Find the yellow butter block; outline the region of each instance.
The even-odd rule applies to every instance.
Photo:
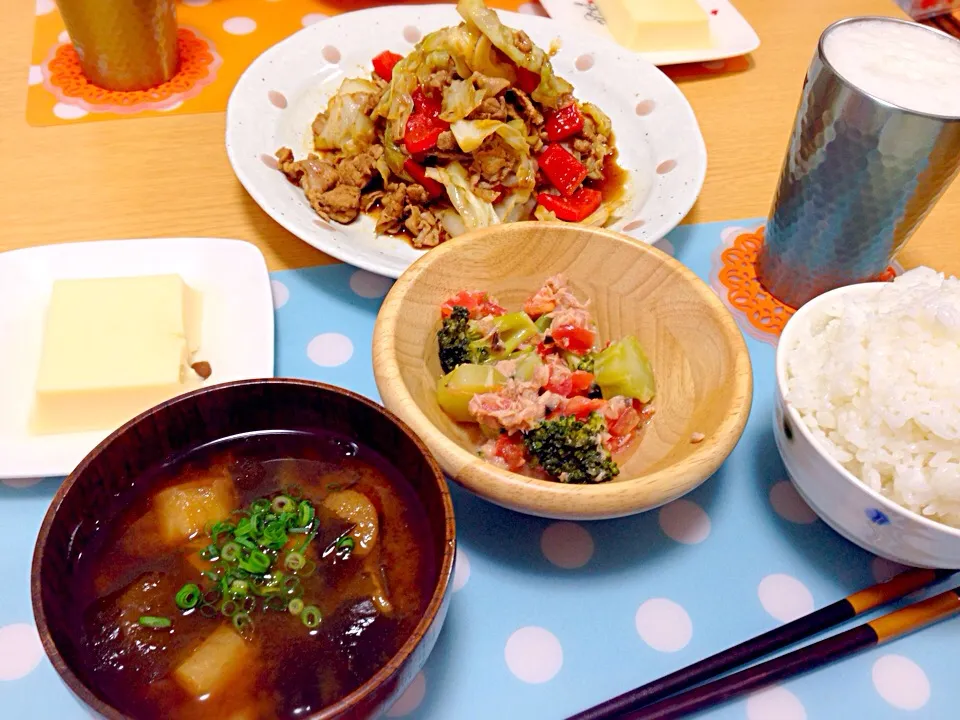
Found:
[[[61,280],[54,283],[48,310],[30,428],[32,433],[41,434],[113,429],[147,409],[182,392],[199,381],[189,364],[200,343],[201,303],[199,295],[175,275],[141,277]]]
[[[617,42],[628,49],[643,52],[698,49],[712,47],[708,15],[696,0],[594,0],[604,18],[607,27]]]

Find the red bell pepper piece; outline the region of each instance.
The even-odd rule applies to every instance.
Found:
[[[497,439],[494,454],[503,459],[508,468],[513,471],[519,470],[526,462],[526,452],[520,434],[510,435],[501,432]]]
[[[388,82],[392,80],[392,75],[393,69],[398,62],[402,59],[402,55],[386,50],[373,58],[372,62],[374,70],[379,76]]]
[[[538,159],[539,167],[552,185],[566,197],[571,197],[586,177],[588,172],[587,168],[569,152],[560,145],[551,143],[541,154]]]
[[[602,194],[598,191],[587,188],[581,188],[568,198],[541,192],[537,197],[538,203],[547,210],[553,212],[559,220],[574,222],[580,222],[597,210],[602,202]]]
[[[407,151],[411,154],[422,153],[434,147],[440,134],[449,128],[449,124],[438,117],[441,110],[441,101],[433,95],[427,95],[419,85],[412,95],[414,108],[406,123],[403,140]]]
[[[571,415],[582,421],[586,420],[593,412],[603,410],[605,405],[605,401],[601,399],[593,399],[577,396],[568,399],[561,407],[561,415]]]
[[[585,371],[577,370],[572,373],[571,378],[572,385],[571,390],[571,395],[583,395],[588,392],[594,381],[594,374]]]
[[[579,355],[585,355],[591,348],[595,339],[594,333],[589,329],[578,327],[568,324],[564,324],[550,330],[550,335],[559,346],[563,349]]]
[[[584,127],[584,118],[575,102],[558,109],[547,121],[545,128],[549,141],[554,143],[572,136],[579,132]]]
[[[426,169],[410,158],[404,160],[404,170],[419,184],[423,187],[431,199],[435,199],[442,196],[445,192],[444,186],[439,182],[431,178],[426,175]]]
[[[517,68],[517,86],[523,91],[528,94],[534,92],[541,82],[541,77],[539,74],[519,66]]]
[[[507,311],[491,299],[486,292],[478,291],[461,291],[444,302],[441,307],[441,315],[445,318],[450,316],[455,306],[461,306],[467,309],[472,319],[476,319],[486,316],[501,316]]]

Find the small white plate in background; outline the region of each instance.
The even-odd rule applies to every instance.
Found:
[[[233,239],[175,238],[82,242],[23,249],[0,253],[0,479],[66,475],[113,430],[40,436],[28,435],[27,427],[42,344],[45,315],[54,280],[69,278],[90,278],[176,274],[202,294],[203,319],[200,351],[194,360],[210,362],[212,374],[205,384],[274,376],[274,318],[270,282],[264,258],[254,245]]]
[[[712,43],[709,47],[684,50],[668,50],[637,53],[653,65],[661,66],[718,60],[743,55],[754,51],[760,44],[760,40],[753,28],[728,0],[697,0],[708,14]],[[581,28],[587,32],[615,43],[613,37],[607,29],[597,8],[590,0],[539,0],[550,17],[566,24]]]

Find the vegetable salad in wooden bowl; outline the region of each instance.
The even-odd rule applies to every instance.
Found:
[[[753,392],[749,356],[737,325],[715,294],[685,266],[660,251],[607,230],[566,224],[525,222],[471,233],[438,247],[403,274],[385,300],[374,331],[374,371],[384,404],[403,418],[425,442],[449,476],[482,497],[515,510],[554,518],[593,519],[623,516],[653,508],[684,495],[709,477],[733,449],[745,425]]]

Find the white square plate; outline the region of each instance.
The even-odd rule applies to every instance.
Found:
[[[712,42],[710,46],[684,50],[667,50],[638,53],[647,61],[658,66],[665,66],[684,63],[714,61],[747,54],[757,49],[760,44],[759,37],[747,21],[728,0],[697,0],[708,15]],[[540,0],[541,5],[552,18],[579,28],[598,37],[602,37],[615,42],[592,0]]]
[[[136,276],[174,273],[202,294],[203,321],[200,350],[195,359],[209,361],[213,373],[204,384],[274,376],[274,317],[270,282],[264,258],[256,247],[243,241],[197,238],[98,241],[39,247],[0,253],[0,478],[14,478],[67,475],[111,430],[32,437],[26,430],[41,352],[45,312],[54,280],[67,278]]]

